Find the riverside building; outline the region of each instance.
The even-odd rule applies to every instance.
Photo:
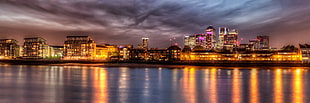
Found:
[[[49,46],[47,45],[46,40],[40,37],[36,37],[32,38],[24,38],[23,52],[23,56],[22,57],[26,59],[41,59],[48,58],[50,54],[49,50]]]
[[[81,59],[94,59],[96,55],[96,44],[93,39],[89,36],[67,36],[66,40],[64,44],[64,59],[74,60]]]
[[[20,53],[20,46],[18,45],[16,40],[14,39],[0,39],[0,59],[12,59],[18,57],[19,57]]]

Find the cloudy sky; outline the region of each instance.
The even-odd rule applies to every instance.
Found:
[[[310,0],[0,0],[0,38],[13,38],[18,40],[22,44],[25,37],[44,37],[50,45],[63,45],[66,36],[79,35],[89,35],[93,37],[96,43],[100,44],[105,43],[120,45],[123,44],[131,44],[136,45],[140,43],[142,37],[150,37],[150,47],[165,48],[169,46],[169,39],[176,37],[176,42],[183,46],[183,36],[198,33],[203,33],[205,28],[212,24],[215,28],[222,27],[234,28],[239,30],[239,38],[243,38],[242,43],[247,43],[249,39],[255,38],[258,35],[266,35],[270,36],[271,46],[280,48],[284,45],[303,43],[310,43]]]

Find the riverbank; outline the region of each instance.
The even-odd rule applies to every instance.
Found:
[[[295,62],[289,61],[276,61],[278,62],[270,61],[141,61],[117,61],[97,60],[70,60],[50,59],[45,60],[31,59],[24,59],[22,60],[0,60],[0,63],[4,64],[17,65],[45,65],[58,64],[67,65],[71,63],[72,64],[76,63],[77,64],[104,64],[107,66],[113,66],[117,67],[121,66],[125,66],[129,67],[134,65],[134,67],[136,67],[142,64],[145,66],[146,65],[150,67],[158,67],[158,65],[162,65],[162,66],[166,65],[183,66],[204,66],[225,67],[268,67],[272,66],[289,67],[310,67],[310,63],[304,63],[296,61]]]

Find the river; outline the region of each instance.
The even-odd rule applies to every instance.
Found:
[[[294,103],[310,102],[310,91],[309,87],[310,76],[308,67],[202,67],[189,66],[177,67],[158,67],[150,66],[149,68],[145,67],[107,67],[103,65],[25,65],[6,65],[2,64],[0,67],[0,103],[249,103],[281,103],[285,102]]]

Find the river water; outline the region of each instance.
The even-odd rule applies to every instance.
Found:
[[[0,103],[249,103],[283,103],[281,102],[295,103],[310,102],[310,91],[309,87],[310,76],[308,67],[197,67],[191,66],[165,68],[165,67],[148,68],[144,67],[110,67],[91,65],[73,65],[69,66],[63,65],[54,66],[50,65],[42,66],[12,65],[0,65]]]

